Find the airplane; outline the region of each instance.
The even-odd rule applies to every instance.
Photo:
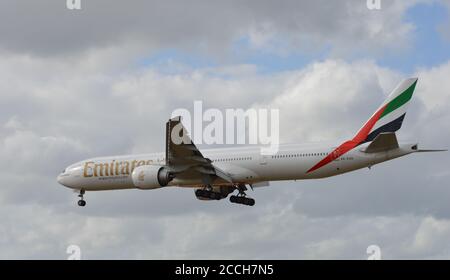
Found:
[[[250,206],[255,205],[255,200],[247,196],[246,192],[249,188],[268,186],[270,181],[314,179],[329,177],[368,167],[413,153],[447,151],[445,150],[420,150],[417,143],[401,143],[397,141],[396,133],[401,127],[418,80],[416,77],[402,81],[352,138],[336,146],[317,144],[307,146],[299,144],[280,145],[277,153],[272,155],[262,154],[260,147],[254,146],[208,149],[200,151],[190,138],[179,116],[171,119],[166,123],[166,139],[165,152],[149,154],[102,157],[87,159],[70,165],[57,177],[57,181],[62,185],[75,190],[79,195],[78,206],[85,206],[84,193],[88,191],[127,189],[137,189],[146,190],[174,186],[194,188],[194,195],[201,200],[222,200],[237,190],[237,194],[230,196],[230,202]],[[184,141],[174,141],[173,135],[177,135]]]

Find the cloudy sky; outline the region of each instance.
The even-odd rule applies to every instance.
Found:
[[[419,76],[417,89],[402,129],[398,134],[399,140],[419,142],[422,148],[448,148],[450,140],[450,3],[446,0],[381,0],[381,10],[368,10],[365,0],[331,1],[268,1],[143,1],[81,0],[82,10],[68,10],[64,0],[1,0],[0,9],[0,259],[65,259],[67,245],[80,245],[83,259],[204,259],[216,258],[225,259],[366,259],[368,245],[379,245],[384,259],[450,258],[450,187],[449,154],[416,154],[352,173],[322,180],[274,183],[251,194],[258,201],[254,207],[234,205],[225,200],[217,202],[201,202],[196,199],[191,189],[170,188],[151,191],[134,190],[88,193],[86,208],[76,207],[76,194],[56,183],[55,178],[64,167],[81,159],[95,156],[162,151],[164,147],[164,123],[175,108],[193,109],[193,100],[201,100],[207,108],[249,108],[262,106],[280,109],[280,134],[282,142],[338,141],[350,137],[378,106],[401,78]]]

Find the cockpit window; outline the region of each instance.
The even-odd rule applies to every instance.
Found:
[[[66,170],[65,168],[62,172],[63,175],[66,171]]]

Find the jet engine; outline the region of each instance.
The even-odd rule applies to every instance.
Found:
[[[144,165],[142,166],[136,167],[133,171],[131,176],[133,183],[137,188],[142,189],[154,189],[163,187],[168,185],[172,181],[175,176],[171,173],[169,171],[166,167],[162,166],[154,165]]]

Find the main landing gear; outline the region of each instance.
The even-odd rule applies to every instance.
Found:
[[[85,191],[86,190],[81,189],[80,192],[81,193],[77,196],[81,198],[80,199],[78,202],[78,206],[84,207],[86,205],[86,201],[83,198]]]
[[[239,192],[238,195],[234,195],[230,196],[230,202],[244,205],[251,206],[255,205],[255,200],[251,198],[246,197],[246,193],[244,192],[248,189],[244,186],[246,185],[239,184],[241,185],[236,186],[236,188]]]
[[[205,187],[207,188],[202,189],[198,189],[195,191],[195,195],[199,198],[209,199],[214,200],[219,200],[224,198],[223,194],[221,193],[212,191],[212,187],[210,186]]]
[[[245,184],[236,184],[231,186],[223,187],[216,187],[214,188],[210,185],[206,185],[204,188],[195,190],[195,194],[198,199],[203,200],[220,200],[225,198],[231,193],[237,189],[239,193],[235,195],[230,196],[230,202],[238,204],[242,204],[244,205],[251,206],[255,205],[255,200],[251,198],[247,197],[245,192],[247,189]]]

